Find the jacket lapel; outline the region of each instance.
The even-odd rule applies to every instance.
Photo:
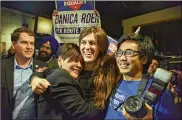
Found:
[[[8,87],[8,88],[10,91],[13,90],[14,86],[13,88],[14,82],[14,57],[13,57],[9,59],[8,64],[5,70],[6,70],[7,83]]]
[[[35,64],[37,63],[35,59],[33,59],[33,72],[37,71],[36,70],[36,66],[37,67],[39,66]]]
[[[7,80],[7,85],[9,93],[10,105],[10,109],[12,112],[13,108],[13,98],[14,84],[14,57],[11,58],[7,60],[8,62],[7,63],[7,67],[5,68],[5,72]]]

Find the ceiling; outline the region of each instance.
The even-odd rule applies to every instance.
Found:
[[[122,30],[121,21],[128,18],[147,13],[163,9],[181,4],[181,1],[96,1],[95,4],[95,8],[99,11],[101,18],[102,27],[106,32],[108,34],[113,37],[118,38],[120,37],[123,31]],[[32,14],[52,19],[51,18],[52,12],[55,8],[55,4],[54,1],[1,1],[1,5],[5,7],[16,9],[18,10]]]

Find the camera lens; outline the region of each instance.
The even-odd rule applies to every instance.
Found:
[[[132,96],[128,97],[124,104],[124,107],[127,113],[128,113],[132,116],[139,118],[141,118],[146,115],[147,111],[145,109],[145,104],[143,100],[142,100],[140,96]]]
[[[132,96],[128,98],[126,102],[127,106],[126,104],[126,109],[127,109],[132,112],[137,111],[141,108],[142,104],[141,98],[140,100],[138,97],[132,97]]]

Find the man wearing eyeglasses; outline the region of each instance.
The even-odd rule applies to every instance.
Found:
[[[118,50],[119,51],[115,52],[115,55],[120,72],[123,76],[111,95],[109,101],[105,119],[116,119],[121,120],[126,119],[130,119],[132,120],[137,118],[131,115],[132,114],[127,113],[123,106],[127,98],[134,95],[137,95],[137,93],[142,77],[143,74],[146,74],[150,64],[151,63],[154,52],[154,47],[150,38],[148,37],[143,37],[139,34],[131,33],[132,34],[127,34],[122,36],[122,40],[118,44]],[[180,113],[181,111],[179,105],[175,104],[174,105],[173,97],[169,90],[167,90],[160,99],[159,103],[153,106],[149,106],[148,104],[145,104],[146,110],[147,108],[147,113],[144,117],[139,119],[145,119],[149,120],[156,119],[169,119],[174,120],[181,119]],[[152,80],[148,80],[144,90],[145,91],[148,86],[151,82],[150,81]]]
[[[44,37],[41,41],[41,46],[39,50],[39,54],[36,58],[46,63],[48,63],[48,67],[51,68],[56,68],[57,66],[56,57],[55,59],[56,55],[56,51],[57,52],[59,48],[59,44],[57,40],[52,36],[48,36]]]

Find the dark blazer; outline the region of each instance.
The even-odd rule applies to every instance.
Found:
[[[13,96],[14,80],[14,57],[10,57],[12,58],[2,60],[1,63],[1,119],[6,119],[10,120],[12,119],[13,105]],[[47,66],[47,64],[38,60],[34,59],[33,60],[33,72],[35,71],[36,67],[43,67]]]
[[[50,71],[52,72],[48,75],[46,79],[51,83],[51,85],[46,91],[43,95],[39,96],[38,105],[38,119],[45,119],[52,120],[50,119],[69,120],[87,120],[92,118],[95,117],[98,112],[97,110],[92,103],[85,102],[84,98],[84,94],[82,89],[78,82],[72,78],[68,72],[60,68],[57,68],[57,69]]]

